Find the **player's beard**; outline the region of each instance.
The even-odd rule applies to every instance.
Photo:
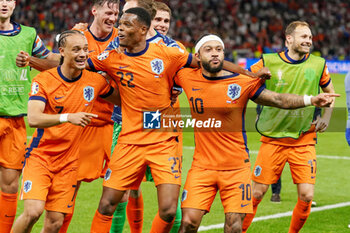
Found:
[[[205,61],[201,61],[203,68],[207,71],[211,73],[217,73],[221,71],[223,67],[223,61],[221,61],[219,65],[215,67],[212,67],[210,64],[210,60],[209,62]]]

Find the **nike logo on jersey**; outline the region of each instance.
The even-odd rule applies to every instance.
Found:
[[[11,216],[10,216],[6,214],[5,215],[6,218],[11,218],[15,217],[15,215]]]
[[[201,88],[192,88],[192,91],[197,91],[201,90]]]
[[[175,177],[174,175],[175,179],[180,178],[180,176],[175,175]]]
[[[119,66],[119,69],[124,69],[130,66],[128,65],[126,66]]]
[[[311,176],[311,179],[314,179],[315,177],[316,176]]]
[[[97,50],[92,50],[87,53],[90,53],[95,52]]]
[[[55,97],[55,100],[58,100],[64,97],[64,96],[60,97]]]
[[[73,207],[73,205],[67,205],[68,209],[69,208]]]
[[[246,204],[241,204],[241,207],[244,207],[249,205],[250,203]]]

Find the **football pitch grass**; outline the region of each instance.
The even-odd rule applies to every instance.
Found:
[[[301,232],[310,233],[331,233],[350,232],[347,227],[350,222],[350,206],[341,207],[329,209],[328,206],[333,204],[350,202],[350,149],[345,139],[344,130],[337,132],[326,132],[318,135],[318,143],[316,147],[317,155],[317,176],[314,199],[317,203],[317,207],[312,209],[319,210],[311,213]],[[77,233],[82,233],[89,232],[92,219],[97,207],[102,191],[102,180],[100,179],[90,183],[82,183],[77,198],[75,212],[68,232]],[[282,178],[281,204],[270,203],[271,192],[270,188],[263,201],[259,206],[256,217],[268,216],[287,212],[292,211],[297,200],[297,191],[295,186],[292,181],[288,165],[288,163],[285,167]],[[157,211],[157,205],[156,190],[153,183],[149,182],[143,182],[142,187],[144,202],[144,221],[143,232],[149,232],[153,218]],[[265,233],[277,233],[288,232],[290,220],[290,216],[275,218],[272,216],[271,219],[253,222],[248,232]],[[201,226],[205,226],[212,230],[202,230],[209,232],[223,232],[223,228],[218,227],[224,222],[224,214],[219,195],[218,194],[211,208],[211,212],[204,216]],[[194,142],[193,133],[187,132],[184,133],[183,168],[182,183],[184,184],[187,173],[191,165],[194,146]],[[344,75],[332,74],[332,78],[336,92],[342,95],[336,102],[336,107],[346,108],[346,99],[344,87]],[[255,132],[247,132],[248,140],[248,145],[253,166],[258,151],[260,146],[259,134]],[[39,233],[43,224],[43,219],[42,217],[34,227],[32,232]],[[180,95],[181,106],[188,106],[185,94]],[[23,212],[23,201],[19,201],[17,215]],[[341,120],[333,119],[336,122],[343,124],[345,130],[345,115]],[[127,220],[125,224],[124,232],[130,232]],[[31,128],[28,132],[29,137],[33,131]],[[254,107],[252,101],[249,106]],[[318,209],[325,206],[324,210]]]

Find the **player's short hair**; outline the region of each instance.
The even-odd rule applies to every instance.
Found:
[[[151,17],[147,10],[141,7],[134,7],[136,8],[131,8],[125,11],[125,13],[134,14],[137,16],[137,20],[142,23],[149,28],[150,28],[151,22]]]
[[[108,7],[110,4],[118,4],[119,6],[120,1],[118,0],[92,0],[93,4],[93,6],[102,6],[107,2]]]
[[[309,28],[310,28],[310,26],[307,22],[303,21],[295,21],[291,22],[286,28],[285,33],[286,37],[288,35],[292,35],[296,28],[296,27],[301,26],[305,26]]]
[[[136,0],[137,2],[138,7],[141,7],[147,10],[150,15],[152,21],[153,18],[154,19],[157,9],[156,11],[154,0]],[[136,1],[134,0],[126,0],[126,2],[131,1]]]
[[[58,44],[59,49],[60,47],[64,47],[66,46],[67,38],[73,35],[80,35],[84,36],[85,35],[81,32],[77,30],[68,30],[63,32],[59,35]],[[64,58],[61,55],[60,61],[60,65],[64,64],[63,63]]]
[[[169,13],[170,19],[172,16],[172,14],[171,10],[168,5],[163,2],[157,1],[155,1],[154,4],[156,11],[165,11]]]

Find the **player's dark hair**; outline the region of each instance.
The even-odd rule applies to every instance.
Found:
[[[145,8],[143,9],[147,10],[151,17],[151,20],[154,19],[154,18],[156,14],[156,10],[157,12],[155,5],[154,0],[137,0],[137,6],[140,7]],[[125,1],[128,2],[128,0]]]
[[[110,4],[118,4],[119,6],[120,1],[118,0],[92,0],[93,4],[93,6],[102,6],[107,2],[108,7]]]
[[[303,21],[295,21],[291,22],[286,28],[285,33],[286,37],[288,35],[292,35],[296,28],[296,27],[301,26],[305,26],[309,28],[310,28],[310,26],[307,22]]]
[[[76,34],[81,35],[83,35],[83,33],[79,31],[75,30],[68,30],[63,32],[62,32],[59,37],[58,42],[58,47],[61,48],[59,47],[64,47],[66,46],[67,38],[68,37]],[[60,61],[60,65],[64,64],[63,63],[64,58],[61,55]]]
[[[154,4],[156,11],[164,11],[169,13],[170,18],[172,17],[172,13],[171,10],[168,5],[163,2],[157,1],[155,1]]]
[[[142,23],[149,28],[150,28],[151,22],[151,17],[149,13],[144,8],[140,7],[134,7],[136,8],[131,8],[125,11],[125,13],[134,14],[137,16],[137,20]]]

